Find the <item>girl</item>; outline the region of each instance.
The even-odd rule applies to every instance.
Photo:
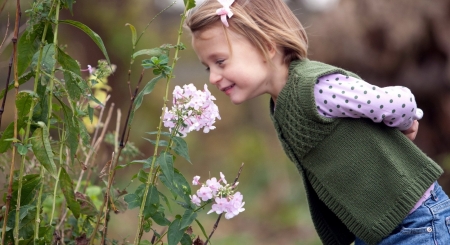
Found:
[[[416,108],[414,97],[406,87],[390,87],[382,88],[366,83],[353,73],[333,66],[307,59],[307,37],[301,24],[282,0],[207,0],[188,14],[186,24],[192,34],[192,45],[200,60],[210,73],[210,82],[229,96],[231,101],[237,104],[266,93],[271,95],[270,110],[272,120],[286,154],[296,165],[303,177],[312,218],[319,236],[324,244],[384,244],[450,244],[450,200],[436,181],[443,171],[434,161],[429,158],[411,142],[415,137],[418,127],[417,120],[422,117],[422,111]]]

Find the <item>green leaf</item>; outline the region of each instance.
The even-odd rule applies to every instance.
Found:
[[[137,35],[135,27],[131,24],[127,23],[126,26],[129,26],[131,30],[132,34],[132,43],[133,47],[135,47],[137,39]]]
[[[80,128],[80,124],[77,118],[74,117],[72,110],[57,97],[58,100],[63,110],[65,120],[64,120],[67,126],[66,128],[65,126],[67,139],[66,142],[65,142],[70,150],[70,155],[72,163],[73,162],[78,148],[79,142]]]
[[[16,143],[17,150],[20,155],[25,156],[27,154],[28,150],[27,146],[24,145],[20,143],[18,143],[17,145]]]
[[[21,202],[20,200],[21,205],[26,205],[30,204],[33,200],[35,196],[35,193],[40,185],[41,178],[40,178],[39,174],[29,174],[31,175],[27,175],[23,176],[22,182],[21,197]],[[17,198],[18,184],[19,186],[18,180],[15,180],[12,187],[13,191],[12,205],[13,204],[17,203]]]
[[[180,137],[173,137],[173,141],[175,142],[175,146],[173,149],[177,154],[184,158],[189,162],[191,163],[188,151],[188,146],[184,139]]]
[[[37,52],[38,48],[36,44],[35,43],[38,32],[35,30],[30,33],[27,29],[21,36],[19,39],[18,44],[18,72],[19,76],[23,74],[28,67],[29,67],[32,60],[34,54]]]
[[[61,184],[61,189],[63,193],[67,203],[68,208],[72,211],[73,215],[78,219],[80,214],[80,210],[81,208],[80,203],[77,202],[74,191],[73,184],[72,180],[66,171],[62,166],[60,169],[61,172],[59,180]]]
[[[93,122],[94,110],[88,103],[88,115],[91,123]]]
[[[81,73],[80,68],[77,62],[71,57],[65,53],[65,52],[58,48],[58,54],[57,58],[59,63],[62,67],[64,70],[64,76],[67,92],[68,90],[69,96],[74,102],[75,102],[79,100],[82,93],[81,89],[78,85],[79,80],[84,80],[82,79],[81,78]]]
[[[76,192],[75,195],[77,201],[80,205],[80,214],[83,214],[89,216],[93,216],[97,215],[98,212],[95,206],[89,196],[83,195],[82,193]]]
[[[134,108],[134,112],[135,111],[141,106],[143,99],[144,96],[151,93],[153,91],[154,87],[160,78],[162,78],[162,76],[159,76],[155,77],[150,81],[146,84],[142,91],[137,95],[134,104],[135,104]]]
[[[81,71],[79,65],[76,60],[75,60],[58,47],[58,55],[57,60],[62,67],[66,70],[70,71],[78,75],[79,76],[81,76]]]
[[[32,148],[35,155],[38,160],[47,171],[56,179],[57,177],[56,165],[53,160],[53,154],[50,143],[48,131],[46,125],[42,122],[38,122],[39,128],[35,130],[31,139]]]
[[[146,200],[143,212],[144,216],[144,219],[148,219],[151,216],[156,213],[160,204],[159,201],[159,195],[158,191],[156,187],[152,185],[149,188]]]
[[[159,156],[157,160],[161,168],[164,175],[169,180],[167,181],[173,182],[174,176],[173,157],[170,153],[164,152],[162,152],[160,156]]]
[[[21,124],[25,122],[30,111],[31,106],[33,99],[32,95],[27,91],[23,91],[19,92],[16,98],[16,107],[18,111],[18,118],[19,124]]]
[[[168,142],[165,140],[159,140],[158,146],[160,147],[164,147],[168,146]],[[154,140],[153,140],[146,138],[142,138],[145,139],[147,141],[148,141],[154,145],[156,145],[156,141]]]
[[[170,212],[172,212],[172,211],[169,200],[168,199],[163,193],[159,192],[160,197],[163,201],[164,199],[164,201]]]
[[[12,142],[8,139],[10,139],[14,137],[14,122],[11,122],[5,130],[4,130],[2,135],[0,139],[0,153],[4,153],[5,152],[12,146]]]
[[[108,64],[111,64],[110,60],[103,42],[100,36],[89,28],[89,27],[77,21],[69,20],[60,20],[59,23],[63,23],[71,25],[78,28],[87,34],[94,42],[100,49],[108,62]]]
[[[160,132],[160,135],[162,135],[170,137],[171,135],[171,133],[167,132]],[[151,132],[146,132],[147,134],[154,135],[158,134],[158,131],[155,131]]]
[[[137,175],[137,176],[140,182],[141,181],[142,183],[146,183],[148,178],[148,176],[149,174],[142,169],[140,169],[140,170]]]
[[[186,233],[184,233],[182,238],[180,242],[181,244],[182,245],[192,245],[193,243],[193,242],[190,236]]]
[[[132,59],[134,59],[139,56],[144,55],[155,56],[159,56],[163,54],[167,53],[167,51],[163,49],[159,48],[154,48],[150,49],[146,49],[140,50],[136,52],[132,55]]]
[[[28,219],[27,216],[32,216],[36,213],[32,211],[36,210],[36,206],[32,205],[24,205],[20,207],[19,214],[19,230],[25,226],[28,222],[22,222],[27,219]],[[8,220],[6,230],[7,231],[11,230],[14,226],[16,213],[16,209],[15,209],[11,211],[8,216]]]
[[[23,75],[19,77],[19,85],[22,85],[31,79],[35,75],[33,71],[30,71],[23,74]],[[14,80],[11,80],[9,83],[7,90],[8,91],[9,91],[14,88]],[[6,92],[4,88],[0,93],[0,99],[4,99],[3,98]]]
[[[70,11],[73,16],[73,5],[75,1],[73,0],[63,0],[62,3],[63,1],[63,6],[67,7]]]
[[[135,111],[141,106],[143,99],[144,95],[151,93],[156,83],[162,76],[156,76],[158,77],[154,77],[151,81],[147,83],[143,89],[136,97],[134,103],[134,107],[130,114],[130,116],[128,122],[127,122],[129,126],[131,126],[134,116]]]
[[[37,89],[36,94],[37,92],[38,101],[35,107],[34,106],[33,116],[32,120],[36,122],[39,121],[44,121],[46,122],[48,118],[48,112],[49,114],[48,107],[48,98],[47,87],[43,85],[40,83],[37,84]]]
[[[171,222],[165,217],[164,212],[157,212],[155,213],[150,217],[159,225],[162,226],[168,226]]]
[[[179,216],[177,216],[177,217],[170,225],[168,229],[167,237],[168,239],[168,245],[177,245],[180,241],[182,239],[184,232],[185,234],[185,229],[181,229],[180,226],[181,221]]]
[[[202,235],[203,233],[204,237],[208,237],[208,235],[207,235],[205,230],[203,226],[200,222],[200,220],[199,222],[196,218],[195,220],[197,224],[200,228],[202,232]]]
[[[184,0],[184,3],[186,7],[186,10],[188,10],[195,7],[196,6],[195,1],[196,0]]]
[[[182,229],[186,228],[191,225],[194,220],[196,219],[197,215],[197,213],[190,209],[186,209],[184,214],[181,220],[180,229]]]
[[[125,203],[126,202],[128,205],[128,209],[132,209],[138,207],[140,207],[142,200],[142,198],[136,194],[135,193],[131,193],[124,196]]]
[[[55,57],[55,48],[54,44],[49,44],[45,45],[42,51],[42,55],[40,67],[43,71],[49,74],[50,74],[56,62]],[[33,56],[31,65],[33,69],[34,70],[37,65],[38,59],[39,59],[40,51],[37,51]],[[42,79],[41,82],[43,82]]]
[[[191,201],[189,196],[191,193],[190,185],[179,171],[175,169],[173,181],[171,183],[164,174],[160,174],[159,177],[162,183],[170,190],[176,200],[176,196],[180,196],[185,202],[189,204],[190,205],[186,205],[186,208],[190,208],[191,204]]]

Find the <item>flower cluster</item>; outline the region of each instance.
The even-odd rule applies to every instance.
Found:
[[[226,180],[224,175],[220,173],[221,178],[218,180],[214,177],[208,180],[203,184],[199,182],[200,176],[195,176],[192,181],[193,185],[201,185],[201,188],[198,190],[196,196],[195,194],[191,196],[191,200],[195,205],[200,206],[202,201],[207,201],[213,198],[214,202],[211,209],[208,213],[216,212],[218,214],[225,213],[225,218],[230,219],[237,215],[245,210],[243,207],[246,202],[242,202],[243,200],[243,195],[239,192],[234,192],[234,188],[238,185],[238,181],[233,185],[228,184]],[[223,186],[221,182],[224,184]]]
[[[188,85],[184,85],[183,88],[176,86],[173,92],[173,106],[170,111],[166,108],[163,120],[165,128],[166,126],[171,130],[175,130],[183,136],[194,130],[199,131],[202,127],[204,134],[215,128],[214,124],[216,119],[221,119],[219,114],[217,105],[214,104],[215,97],[211,95],[205,83],[204,90],[197,90],[193,84]]]

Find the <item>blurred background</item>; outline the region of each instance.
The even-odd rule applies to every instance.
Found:
[[[440,183],[449,194],[450,186],[450,0],[395,0],[289,0],[288,4],[306,28],[310,41],[309,58],[344,68],[359,74],[367,82],[381,86],[402,85],[410,88],[415,95],[418,106],[425,112],[415,142],[422,150],[443,167],[446,172],[440,179]],[[310,217],[301,178],[295,167],[284,154],[269,117],[269,96],[262,96],[238,106],[232,104],[226,96],[210,85],[210,90],[216,97],[222,119],[216,123],[217,128],[209,133],[193,132],[187,138],[192,165],[180,159],[176,160],[176,166],[188,180],[199,174],[203,180],[224,173],[230,182],[235,177],[241,163],[245,163],[240,179],[239,191],[243,192],[246,211],[231,220],[222,219],[213,237],[214,245],[231,244],[284,244],[288,245],[301,244],[310,245],[321,244],[314,230]],[[112,88],[110,102],[125,113],[130,103],[126,81],[132,49],[130,30],[125,24],[134,24],[139,34],[155,15],[170,4],[171,0],[136,0],[132,1],[110,0],[85,1],[79,0],[74,5],[74,15],[64,11],[61,19],[72,19],[84,23],[101,36],[108,51],[112,63],[118,66],[115,74],[109,78],[109,84]],[[130,138],[143,154],[137,159],[145,159],[152,155],[153,147],[142,138],[143,133],[156,130],[161,110],[164,86],[162,81],[150,95],[146,97],[133,122]],[[176,5],[160,15],[148,28],[136,49],[152,48],[167,43],[175,44],[183,4],[181,0]],[[66,51],[85,68],[104,58],[96,45],[82,32],[70,26],[60,25],[60,44],[66,45]],[[208,75],[191,48],[189,32],[185,31],[183,41],[187,49],[181,52],[172,86],[192,83],[199,88],[208,82]],[[122,214],[112,215],[110,234],[111,238],[133,240],[136,228],[137,210],[131,210]],[[9,16],[10,26],[7,34],[12,33],[15,10],[15,1],[8,1],[0,17],[0,32],[3,39]],[[139,170],[137,165],[117,172],[116,187],[134,189],[138,183],[130,183],[131,176]],[[3,90],[12,45],[5,44],[0,50],[0,81]],[[11,95],[9,96],[1,130],[13,120]],[[200,218],[207,232],[211,230],[217,216],[202,214]],[[97,156],[98,164],[104,164],[110,156],[111,148],[105,147]],[[132,65],[132,84],[136,84],[140,69],[140,59]],[[21,1],[23,12],[31,7],[31,1]],[[152,79],[148,73],[143,82]],[[194,232],[200,234],[198,227],[194,226]],[[0,173],[0,181],[4,179],[4,174]],[[31,83],[22,87],[31,88]]]

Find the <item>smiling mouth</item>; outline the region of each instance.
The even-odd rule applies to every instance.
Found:
[[[225,93],[231,89],[236,85],[234,84],[232,85],[231,85],[221,89],[221,91],[225,92]]]

